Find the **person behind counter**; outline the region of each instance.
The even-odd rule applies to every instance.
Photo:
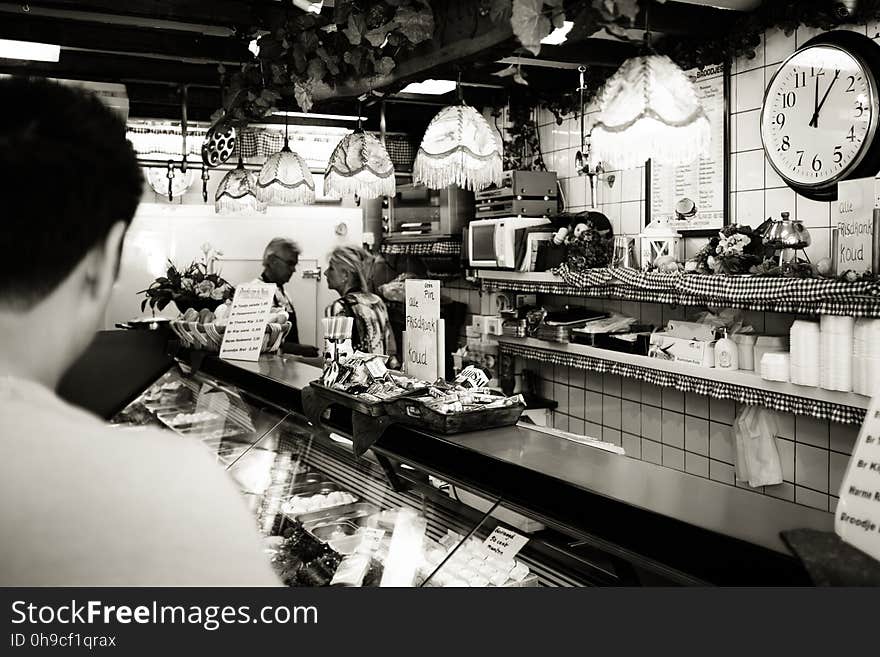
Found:
[[[93,94],[47,81],[12,78],[0,80],[0,176],[14,191],[4,198],[1,242],[9,247],[0,262],[0,515],[4,536],[0,544],[0,586],[260,586],[279,585],[263,552],[260,536],[241,496],[204,447],[165,431],[112,429],[96,417],[61,400],[53,391],[64,373],[88,345],[101,324],[118,269],[124,236],[140,201],[144,181],[122,121]]]
[[[342,246],[333,250],[328,259],[328,266],[325,272],[328,287],[339,294],[340,298],[328,306],[324,316],[345,316],[354,318],[352,345],[354,349],[369,353],[389,355],[391,366],[395,366],[397,348],[385,304],[380,297],[372,292],[370,284],[373,261],[373,256],[362,248],[351,246]]]
[[[282,350],[286,352],[306,356],[317,356],[317,351],[315,347],[300,344],[296,313],[292,302],[284,289],[284,285],[289,282],[297,267],[301,250],[295,241],[286,238],[276,237],[269,242],[264,250],[263,261],[263,271],[257,282],[276,284],[275,305],[284,309],[288,314],[292,327],[285,340]]]

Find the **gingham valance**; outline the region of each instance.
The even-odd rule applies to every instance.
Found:
[[[443,239],[430,242],[413,242],[395,243],[383,242],[381,246],[381,253],[391,255],[414,255],[418,256],[457,255],[461,254],[461,241]]]
[[[542,362],[634,378],[659,386],[670,387],[683,391],[720,398],[730,399],[743,404],[760,405],[774,410],[801,415],[808,415],[841,423],[859,424],[864,420],[865,409],[835,403],[727,383],[711,379],[679,374],[587,355],[557,351],[550,345],[546,348],[518,344],[499,340],[499,354],[508,354]]]
[[[488,289],[506,290],[634,301],[701,306],[722,306],[764,311],[806,314],[827,314],[880,317],[880,285],[874,282],[849,282],[826,279],[800,279],[754,276],[737,276],[643,272],[627,268],[603,268],[573,273],[565,264],[552,272],[561,277],[559,282],[524,282],[509,280],[483,280]]]

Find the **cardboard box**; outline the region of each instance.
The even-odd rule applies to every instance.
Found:
[[[717,341],[707,341],[691,340],[673,337],[663,333],[652,333],[650,340],[651,347],[648,355],[656,358],[660,358],[676,362],[690,364],[709,368],[714,367],[714,347]]]

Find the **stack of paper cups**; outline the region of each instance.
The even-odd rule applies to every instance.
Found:
[[[822,315],[820,321],[821,339],[820,356],[820,384],[823,389],[848,392],[852,390],[852,360],[854,337],[854,319],[850,317]]]
[[[768,352],[763,354],[759,367],[761,378],[765,380],[787,382],[790,378],[790,354],[786,352]]]
[[[853,391],[859,394],[872,396],[880,382],[880,319],[861,319],[855,320],[852,360]]]
[[[818,387],[820,383],[820,326],[818,322],[814,322],[802,320],[797,320],[792,325],[790,331],[790,379],[793,384]]]

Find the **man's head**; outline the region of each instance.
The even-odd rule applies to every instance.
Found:
[[[44,80],[11,78],[0,80],[0,178],[6,186],[0,232],[5,253],[0,262],[0,329],[7,337],[30,318],[53,316],[66,329],[62,335],[67,347],[55,356],[75,358],[91,339],[101,322],[117,271],[123,237],[141,198],[143,179],[133,149],[125,137],[125,124],[93,94]]]
[[[267,281],[282,285],[288,282],[295,271],[301,250],[293,240],[278,237],[271,240],[265,248],[263,259],[264,275]]]

